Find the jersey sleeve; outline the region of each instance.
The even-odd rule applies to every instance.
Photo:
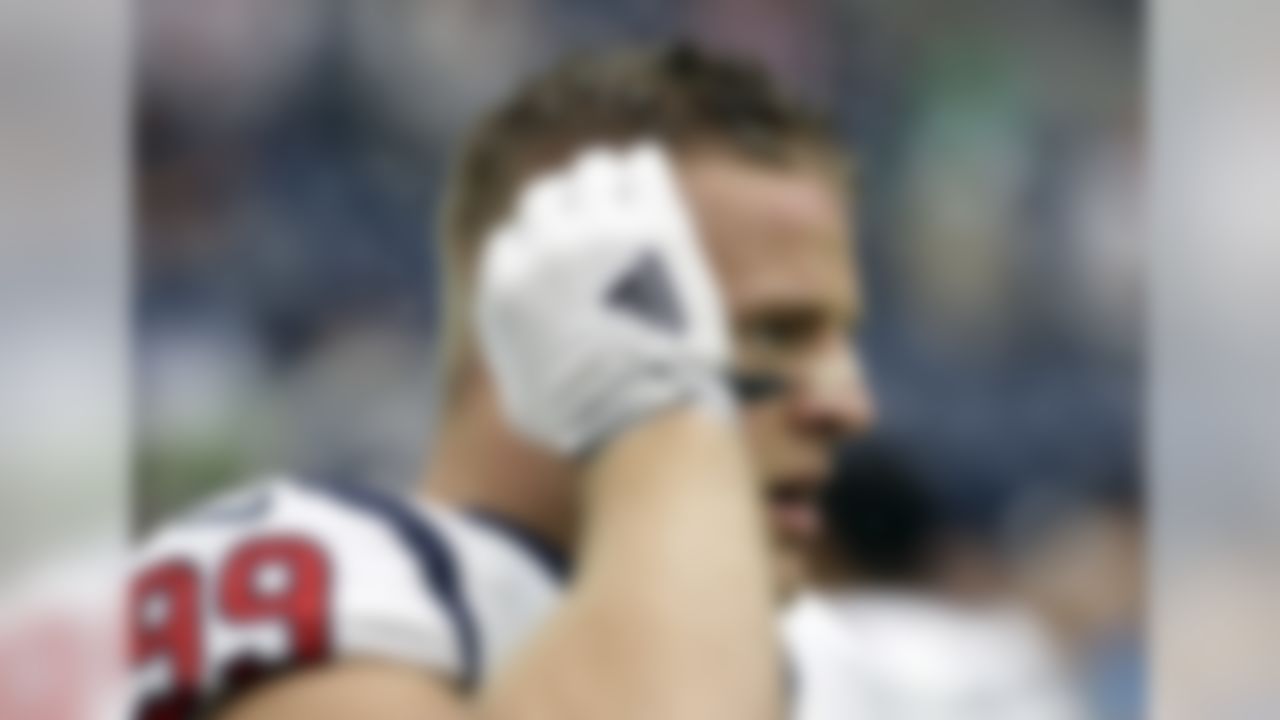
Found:
[[[342,492],[316,489],[289,481],[275,481],[245,490],[180,519],[145,545],[132,572],[129,608],[134,718],[188,718],[270,676],[344,658],[373,658],[408,664],[455,680],[467,673],[469,646],[475,644],[458,609],[456,572],[440,539],[407,504],[394,500],[354,501]]]

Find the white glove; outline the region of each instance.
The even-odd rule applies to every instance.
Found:
[[[664,151],[651,142],[622,151],[589,149],[568,167],[537,178],[523,189],[511,220],[490,235],[481,260],[477,309],[483,351],[496,381],[505,415],[521,432],[559,452],[575,455],[592,450],[628,426],[667,408],[696,405],[727,419],[733,408],[723,377],[728,361],[728,344],[722,307],[679,191],[676,178]]]

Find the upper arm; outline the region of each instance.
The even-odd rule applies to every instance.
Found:
[[[443,680],[404,664],[353,660],[295,674],[250,693],[229,704],[217,715],[216,720],[470,720],[474,717],[464,706],[456,690]]]

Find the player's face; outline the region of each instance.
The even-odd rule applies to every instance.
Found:
[[[737,368],[745,372],[769,374],[784,381],[781,391],[744,408],[744,425],[769,505],[770,521],[786,579],[792,579],[821,528],[816,499],[831,470],[833,446],[842,438],[859,433],[872,423],[873,404],[853,342],[861,312],[846,206],[839,183],[818,167],[784,170],[751,164],[716,152],[691,155],[681,163],[685,187],[721,287],[734,338]]]

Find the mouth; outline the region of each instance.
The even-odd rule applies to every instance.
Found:
[[[826,480],[817,475],[780,478],[770,483],[766,495],[769,519],[775,537],[787,543],[806,544],[814,541],[822,531],[822,514],[820,510],[820,496]]]

